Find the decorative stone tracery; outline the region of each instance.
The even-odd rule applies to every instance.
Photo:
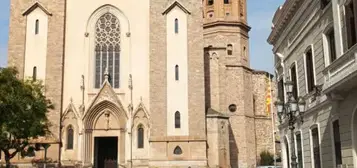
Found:
[[[125,164],[125,142],[127,129],[126,128],[128,117],[127,113],[119,99],[113,89],[110,85],[106,77],[101,89],[90,105],[83,118],[84,128],[85,132],[84,139],[84,160],[87,165],[91,164],[94,158],[93,152],[94,148],[94,138],[99,137],[118,136],[118,164]]]
[[[120,66],[120,25],[119,20],[116,16],[109,12],[107,12],[100,17],[97,22],[95,28],[95,88],[99,88],[104,79],[103,73],[107,67],[110,77],[109,83],[115,88],[119,88],[119,82],[120,74],[119,76]]]

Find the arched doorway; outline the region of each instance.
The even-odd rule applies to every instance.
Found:
[[[84,118],[85,135],[84,136],[84,160],[86,164],[94,165],[92,167],[106,167],[103,165],[109,165],[125,164],[125,155],[126,123],[127,119],[124,111],[117,106],[113,103],[108,101],[102,101],[89,110]]]

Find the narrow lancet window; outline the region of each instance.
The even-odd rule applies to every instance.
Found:
[[[178,81],[179,79],[179,67],[177,64],[175,67],[175,80]]]
[[[39,22],[38,18],[35,22],[35,33],[36,35],[39,34]]]
[[[175,33],[177,34],[179,31],[179,23],[177,17],[175,20]]]
[[[181,112],[177,111],[175,113],[175,128],[181,128],[180,117],[180,113]]]
[[[35,65],[33,68],[33,76],[32,76],[34,81],[38,80],[37,79],[37,68]]]
[[[72,126],[70,125],[67,130],[67,149],[71,150],[72,148],[73,150],[74,133],[74,131]]]
[[[144,148],[144,130],[142,125],[139,125],[138,128],[137,132],[138,136],[137,134],[138,142],[137,141],[138,144],[138,148]]]

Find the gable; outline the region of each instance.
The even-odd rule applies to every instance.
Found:
[[[84,117],[84,118],[89,114],[87,114],[92,108],[101,103],[106,101],[111,103],[115,105],[125,113],[125,117],[128,118],[128,116],[127,112],[121,102],[118,98],[115,92],[111,86],[107,79],[106,79],[101,88],[99,92],[90,104],[86,111],[87,111]]]
[[[178,1],[174,1],[171,5],[170,4],[162,14],[165,15],[170,12],[170,11],[176,7],[177,7],[185,13],[187,14],[191,14],[191,12],[180,3]]]
[[[34,4],[29,7],[29,8],[24,11],[22,15],[25,16],[29,14],[33,11],[38,8],[40,9],[45,13],[50,16],[52,16],[52,13],[48,12],[50,11],[48,10],[42,5],[38,2],[35,2]]]

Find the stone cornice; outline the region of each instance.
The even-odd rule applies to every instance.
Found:
[[[248,32],[250,31],[251,27],[246,24],[242,22],[236,21],[227,21],[217,20],[219,21],[215,21],[206,23],[203,24],[203,28],[208,28],[218,26],[227,26],[236,27],[240,27],[247,31]]]
[[[186,142],[188,141],[193,142],[206,141],[206,138],[205,137],[197,136],[159,136],[161,137],[155,136],[157,137],[150,137],[149,141],[152,142],[171,142],[169,141],[174,142]]]
[[[269,44],[274,44],[278,36],[284,31],[286,27],[289,23],[293,17],[296,12],[304,1],[305,0],[287,0],[283,5],[282,7],[278,8],[273,18],[273,22],[272,31],[269,36],[268,39]]]

